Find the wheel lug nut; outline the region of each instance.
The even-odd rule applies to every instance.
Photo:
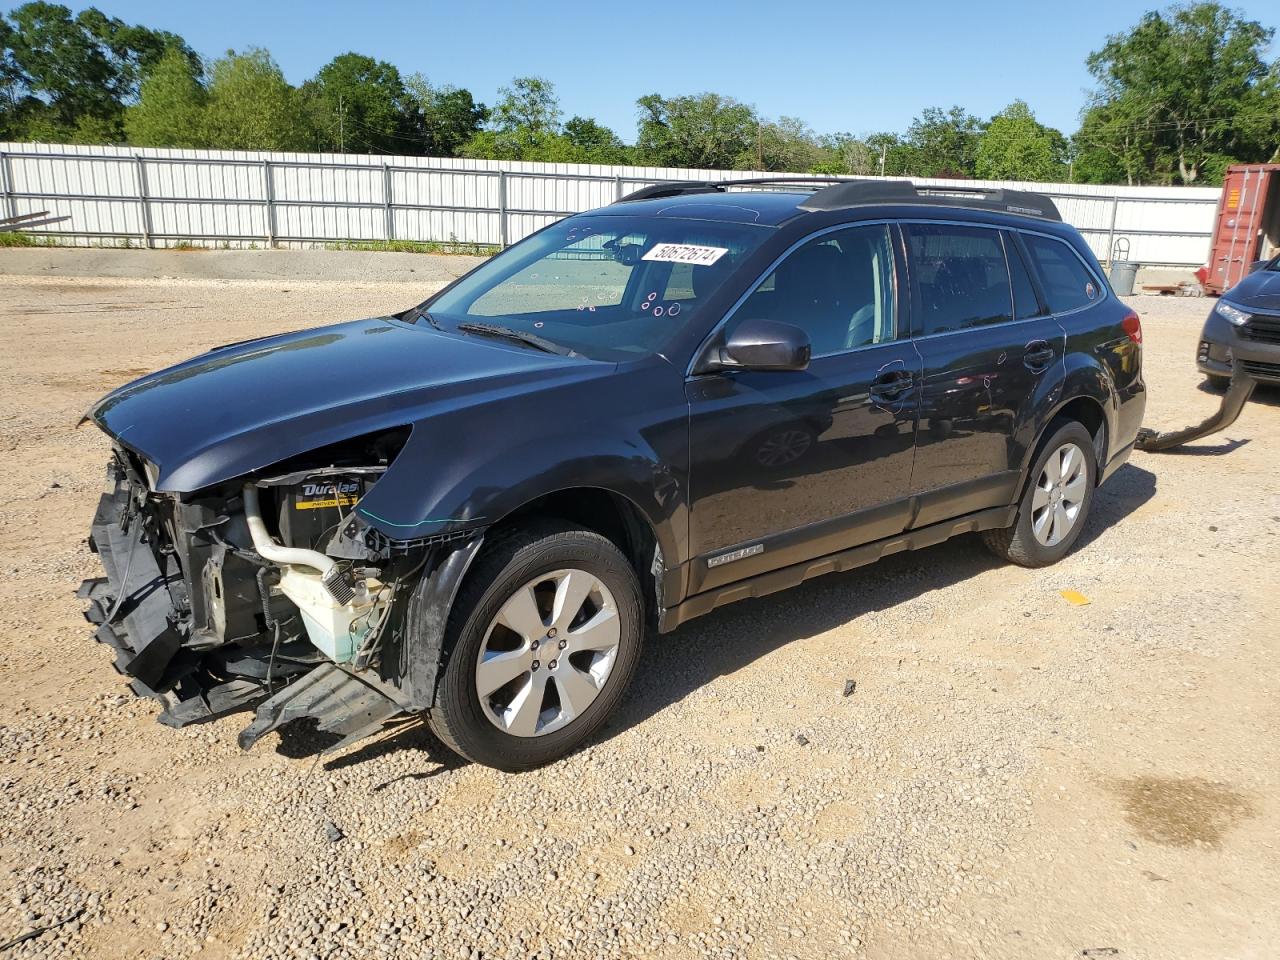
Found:
[[[553,659],[549,663],[549,669],[554,670],[557,668],[558,660]]]
[[[531,666],[534,671],[538,670],[540,666],[539,660],[534,660]]]
[[[567,645],[567,640],[561,639],[558,644],[559,649],[564,649]]]
[[[553,639],[557,636],[557,631],[555,627],[548,629],[547,636],[548,639]]]

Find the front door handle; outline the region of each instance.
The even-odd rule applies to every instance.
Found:
[[[872,397],[879,400],[894,400],[910,389],[913,384],[913,378],[910,371],[898,369],[883,373],[872,382],[870,392]]]
[[[1056,353],[1047,341],[1039,340],[1028,343],[1023,358],[1023,363],[1029,370],[1039,373],[1047,369],[1054,360]]]

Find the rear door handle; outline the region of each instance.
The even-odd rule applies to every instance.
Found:
[[[1034,372],[1043,372],[1054,360],[1056,353],[1047,341],[1039,340],[1027,344],[1023,359],[1024,365]]]
[[[899,369],[883,373],[871,383],[870,394],[874,399],[885,400],[894,400],[910,389],[913,385],[913,377],[909,371]]]

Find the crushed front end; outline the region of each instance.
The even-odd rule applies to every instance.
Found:
[[[159,721],[178,728],[256,706],[259,715],[240,737],[244,747],[291,719],[308,717],[339,738],[331,750],[376,731],[390,716],[431,706],[448,604],[480,538],[474,533],[396,543],[363,523],[353,507],[386,469],[395,450],[362,450],[360,464],[308,461],[285,472],[240,479],[189,495],[155,491],[155,468],[117,443],[88,544],[99,555],[105,576],[84,581],[79,591],[97,639],[115,650],[115,666],[137,694],[154,698],[164,706]]]

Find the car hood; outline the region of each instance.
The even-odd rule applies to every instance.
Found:
[[[1233,288],[1224,294],[1224,298],[1245,307],[1255,307],[1262,310],[1273,311],[1280,311],[1280,270],[1269,270],[1263,269],[1249,275]]]
[[[104,431],[157,467],[156,489],[187,493],[266,467],[318,447],[389,428],[410,425],[442,407],[454,408],[495,396],[504,397],[551,382],[591,375],[592,369],[614,365],[547,354],[497,340],[448,333],[387,318],[374,318],[229,345],[127,384],[102,398],[88,414]]]

